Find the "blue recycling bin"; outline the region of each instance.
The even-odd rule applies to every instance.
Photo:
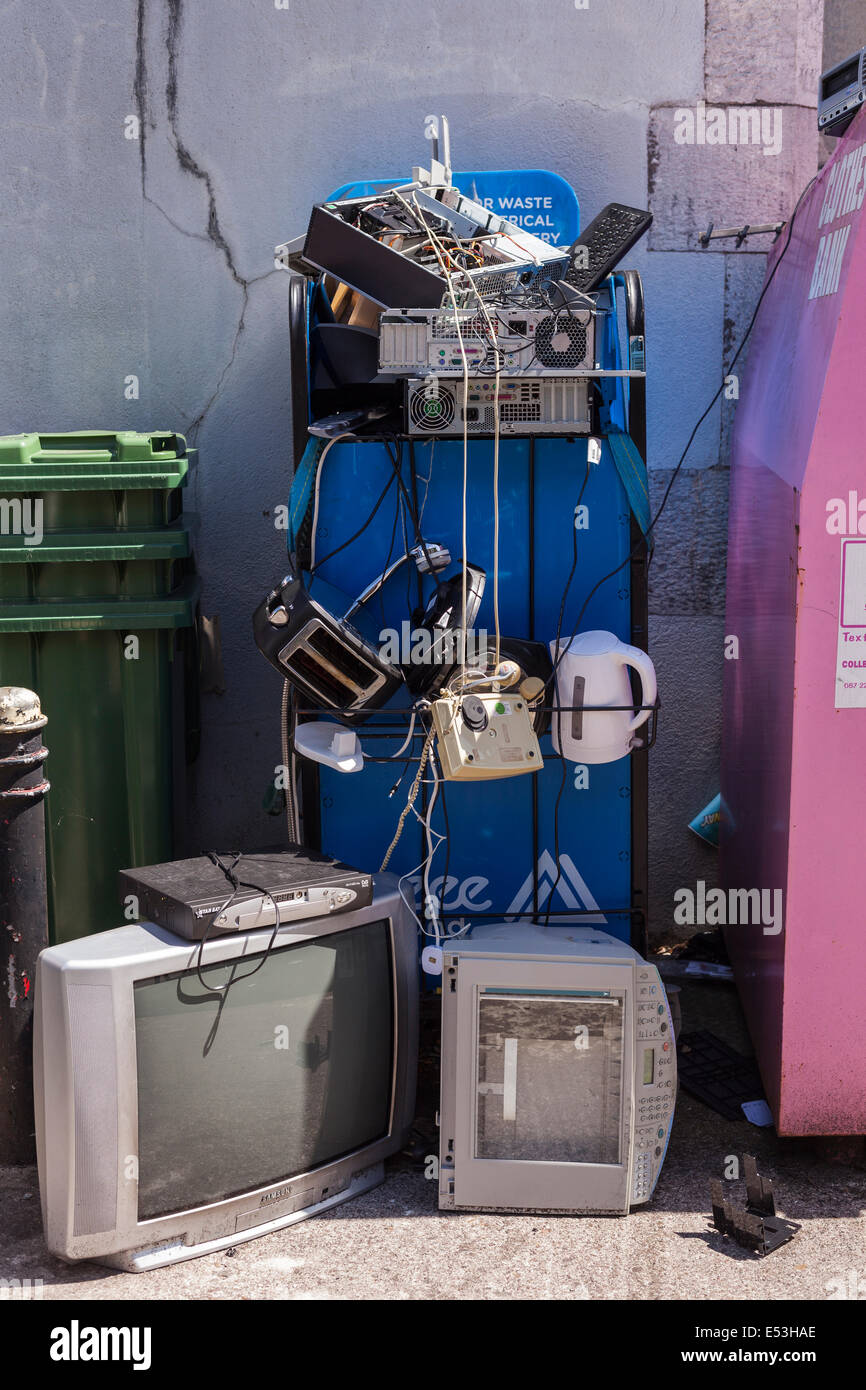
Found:
[[[534,917],[554,923],[576,915],[643,949],[646,937],[647,751],[613,763],[578,768],[554,755],[549,733],[542,738],[543,772],[488,782],[425,782],[388,867],[401,876],[404,893],[424,920],[422,873],[427,815],[436,849],[428,869],[427,890],[436,903],[440,932],[461,931],[480,918]],[[623,377],[602,380],[602,459],[588,469],[586,437],[506,436],[499,443],[499,598],[501,635],[549,642],[555,638],[577,538],[577,562],[561,617],[563,644],[575,629],[608,629],[626,642],[647,646],[646,555],[647,503],[642,391]],[[314,763],[304,764],[303,801],[308,838],[324,850],[364,869],[377,870],[391,841],[415,774],[424,736],[419,722],[404,762],[390,760],[408,734],[410,697],[404,691],[358,730],[367,759],[363,772],[347,775]],[[314,544],[321,577],[351,595],[357,594],[402,551],[404,520],[392,459],[384,442],[346,440],[331,445],[319,475]],[[463,440],[456,437],[400,441],[400,474],[418,505],[424,539],[447,547],[456,563],[462,555]],[[569,245],[579,232],[578,199],[565,181],[546,170],[454,174],[455,186],[550,240]],[[493,590],[494,440],[479,438],[468,443],[467,559],[487,571],[488,581],[475,628],[494,633]],[[604,320],[601,366],[622,368],[621,338],[643,347],[639,278],[611,276],[603,290],[610,311]],[[397,630],[434,582],[408,565],[398,570],[370,604],[384,630]],[[290,506],[295,528],[312,512],[309,466],[296,471]],[[373,193],[384,180],[350,183],[331,198]],[[582,529],[574,531],[575,506],[585,480]],[[360,535],[356,535],[384,490],[385,499]]]

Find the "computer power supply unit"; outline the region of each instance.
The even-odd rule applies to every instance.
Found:
[[[574,371],[591,372],[595,367],[595,313],[592,309],[530,310],[507,310],[491,305],[485,314],[477,310],[431,310],[414,308],[384,312],[380,318],[379,371],[386,374],[420,376],[432,373],[441,376],[462,376],[464,353],[471,371],[494,372],[498,361],[500,372],[538,376],[561,375]]]
[[[499,432],[504,435],[565,434],[588,435],[592,433],[588,378],[573,375],[557,377],[500,377],[497,394],[495,377],[470,377],[464,418],[464,382],[460,379],[442,380],[433,376],[406,379],[405,434],[415,437],[464,436],[464,426],[469,436],[491,435],[495,432],[496,410],[498,402]]]

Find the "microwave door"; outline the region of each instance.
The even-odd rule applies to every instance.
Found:
[[[466,992],[462,1001],[471,1017],[464,1018],[461,1075],[468,1084],[456,1107],[455,1194],[456,1205],[622,1212],[628,1210],[628,1138],[631,1119],[632,1047],[626,989],[613,987],[590,991],[538,985],[518,988],[486,983]]]

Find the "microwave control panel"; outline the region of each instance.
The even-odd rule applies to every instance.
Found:
[[[635,1111],[630,1201],[633,1206],[648,1201],[654,1189],[665,1157],[673,1119],[677,1087],[676,1048],[671,1010],[657,968],[642,962],[636,968],[634,1092]]]

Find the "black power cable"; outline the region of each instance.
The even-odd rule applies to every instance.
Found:
[[[216,867],[220,869],[232,888],[232,892],[216,912],[204,931],[197,950],[195,968],[199,983],[205,992],[223,998],[232,985],[249,979],[261,969],[269,957],[281,924],[278,906],[270,891],[257,884],[241,879],[235,871],[243,856],[243,851],[231,852],[231,864],[225,864],[217,852],[207,851],[206,855]],[[276,916],[273,931],[259,963],[254,969],[236,977],[234,971],[226,984],[219,986],[208,985],[202,975],[202,955],[214,920],[229,908],[243,887],[260,893],[271,902]]]
[[[785,243],[762,289],[748,325],[730,362],[719,387],[696,423],[673,471],[660,504],[649,525],[646,538],[650,545],[649,563],[652,557],[653,533],[667,503],[671,490],[698,431],[722,394],[728,377],[740,356],[751,334],[763,301],[790,245],[795,219],[804,198],[819,176],[815,174],[803,189],[798,198],[789,220]],[[618,573],[633,559],[644,542],[642,538],[638,540],[620,564],[599,579],[589,592],[580,610],[571,635],[564,647],[560,651],[560,631],[567,596],[577,565],[576,531],[573,533],[574,559],[563,594],[557,630],[555,662],[544,688],[554,682],[554,706],[557,718],[561,721],[561,708],[555,683],[558,668],[578,632],[588,604],[601,585]],[[567,779],[568,766],[562,751],[562,741],[560,736],[560,758],[563,766],[561,782],[554,809],[554,850],[557,874],[548,899],[544,925],[548,925],[554,895],[560,881],[562,873],[559,848],[559,810]],[[557,726],[561,735],[561,722]]]
[[[799,196],[789,220],[786,241],[762,289],[747,328],[730,362],[719,387],[709,404],[695,425],[669,481],[656,515],[650,525],[649,534],[651,534],[666,505],[671,489],[689,449],[700,427],[716,404],[734,367],[750,336],[762,304],[789,247],[793,231],[794,221],[804,198],[819,176],[820,171],[809,180]]]
[[[548,896],[544,927],[548,926],[553,900],[561,879],[562,872],[559,845],[559,817],[560,807],[568,776],[568,763],[564,755],[561,724],[562,712],[556,685],[554,685],[555,716],[557,720],[557,735],[561,768],[561,780],[554,808],[554,856],[557,870],[555,879]],[[572,518],[572,536],[573,556],[571,568],[563,591],[557,623],[555,646],[555,656],[558,665],[562,624],[568,595],[578,562],[577,529],[577,511],[581,504],[590,474],[590,464],[588,456],[583,482],[580,489]]]
[[[393,436],[394,452],[393,455],[386,440],[385,447],[394,469],[396,480],[413,525],[416,543],[420,548],[427,564],[429,572],[438,592],[441,588],[441,582],[433,565],[426,542],[421,532],[419,516],[402,476],[402,453],[403,445],[401,440]]]
[[[709,404],[696,423],[673,471],[660,504],[648,527],[646,538],[650,545],[650,561],[652,556],[653,532],[665,508],[672,488],[698,430],[713,408],[721,395],[731,371],[741,354],[751,334],[763,301],[790,245],[795,218],[804,198],[819,176],[817,173],[804,188],[798,198],[788,223],[788,230],[785,243],[763,287],[746,330],[724,374],[722,381]],[[560,654],[545,685],[554,680],[560,663],[577,633],[588,604],[600,586],[621,571],[637,554],[643,543],[643,538],[638,540],[626,556],[616,567],[600,578],[589,592],[581,609],[570,638]]]
[[[330,559],[347,548],[357,540],[371,524],[391,487],[394,483],[393,473],[388,479],[366,520],[357,531],[333,550],[317,561],[310,571],[313,575]]]

